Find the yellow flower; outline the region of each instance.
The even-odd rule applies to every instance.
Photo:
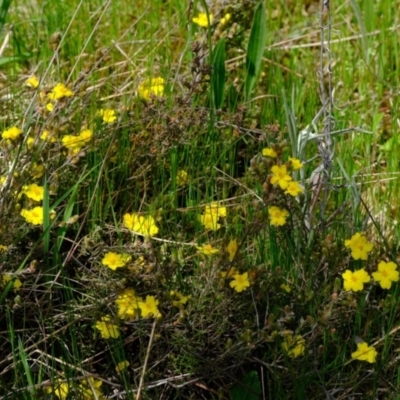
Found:
[[[366,236],[362,233],[355,233],[350,240],[345,240],[345,247],[350,248],[352,252],[352,257],[356,260],[360,259],[363,260],[367,260],[368,254],[373,248],[373,244],[367,241]]]
[[[294,358],[296,358],[304,354],[305,350],[305,339],[300,335],[296,335],[294,338],[293,335],[289,334],[284,338],[284,342],[282,343],[282,347],[289,357]]]
[[[268,208],[268,213],[270,217],[270,224],[274,226],[282,226],[286,224],[286,219],[289,215],[288,211],[284,209],[279,209],[281,208],[274,206],[272,206]]]
[[[355,292],[363,290],[364,286],[364,283],[366,283],[370,282],[370,277],[367,272],[363,269],[361,269],[354,272],[347,270],[342,274],[342,276],[344,280],[344,288],[347,292],[351,290]]]
[[[66,135],[62,137],[62,145],[68,149],[71,150],[78,150],[78,153],[81,148],[82,148],[84,144],[80,137],[81,136],[70,135]]]
[[[303,166],[303,165],[299,159],[295,158],[289,157],[289,164],[292,170],[298,170],[302,168]]]
[[[22,134],[22,130],[19,128],[15,126],[14,126],[10,128],[4,131],[3,130],[2,137],[3,139],[14,140],[15,140]]]
[[[230,286],[236,290],[237,292],[241,292],[251,285],[250,284],[248,274],[247,272],[246,272],[241,275],[239,274],[233,275],[233,279],[234,278],[230,283]]]
[[[33,75],[25,81],[25,85],[32,88],[37,88],[39,86],[39,82],[38,78],[34,75]]]
[[[48,131],[49,130],[44,130],[41,135],[40,138],[41,140],[45,141],[47,140],[53,143],[57,140],[56,139],[53,134]]]
[[[158,233],[159,229],[156,225],[153,216],[139,216],[137,213],[129,214],[128,213],[123,216],[124,226],[128,229],[140,234],[144,236],[150,236],[150,237],[154,236]]]
[[[226,278],[230,278],[239,273],[235,267],[231,267],[227,272],[224,271],[220,272],[220,274],[221,278],[225,279]]]
[[[28,137],[26,141],[26,145],[28,149],[32,149],[35,141],[36,140],[32,137]]]
[[[0,246],[0,253],[5,252],[7,251],[8,247],[9,246],[1,245]]]
[[[116,270],[117,268],[124,267],[131,259],[130,255],[126,254],[120,254],[112,252],[107,252],[102,260],[102,265],[106,266],[113,270]]]
[[[218,222],[218,216],[214,214],[208,213],[204,213],[199,216],[199,220],[202,225],[207,229],[215,231],[219,229],[220,229],[221,225]]]
[[[285,284],[281,284],[280,287],[281,289],[287,291],[285,292],[290,293],[291,291],[291,287],[289,285]]]
[[[132,320],[138,316],[138,307],[139,301],[142,301],[140,297],[136,296],[134,289],[128,288],[121,292],[117,297],[115,301],[116,305],[118,309],[118,316],[123,319]]]
[[[46,106],[45,105],[47,111],[52,112],[54,109],[54,104],[50,103],[47,103]]]
[[[188,175],[187,171],[183,170],[179,170],[177,173],[176,180],[177,185],[180,186],[184,186],[188,183],[189,179],[189,175]]]
[[[165,82],[163,78],[161,77],[158,77],[154,78],[150,78],[146,79],[139,84],[138,89],[138,96],[144,99],[147,100],[151,99],[151,97],[160,97],[163,95],[164,91]]]
[[[30,210],[26,209],[22,209],[21,214],[21,215],[27,222],[32,224],[35,225],[39,225],[43,224],[43,207],[41,207],[37,206]]]
[[[266,157],[275,158],[277,157],[277,154],[275,150],[271,148],[267,148],[269,147],[262,149],[262,155]]]
[[[368,346],[368,344],[364,342],[362,342],[357,344],[357,351],[356,351],[351,354],[352,359],[363,361],[366,361],[370,363],[374,363],[376,359],[377,353],[376,349],[372,346]]]
[[[69,391],[69,386],[67,382],[62,382],[59,378],[56,383],[52,386],[46,388],[47,393],[54,393],[54,395],[59,399],[63,399],[61,400],[67,399]]]
[[[33,163],[32,166],[31,175],[33,179],[38,179],[42,177],[44,173],[44,169],[45,169],[43,164],[41,164]]]
[[[112,109],[105,109],[107,110],[100,109],[98,113],[101,117],[102,115],[103,122],[110,124],[114,122],[117,118],[115,111]]]
[[[85,129],[81,131],[78,137],[81,138],[79,139],[85,143],[83,144],[88,144],[90,141],[93,135],[93,132],[89,129]]]
[[[115,368],[116,372],[119,373],[125,370],[130,364],[127,360],[125,360],[123,361],[118,363],[116,367]]]
[[[231,19],[231,15],[232,14],[228,13],[222,18],[221,17],[220,24],[222,26],[223,26],[227,24],[230,20]]]
[[[29,198],[35,201],[42,201],[44,196],[44,188],[43,186],[39,186],[36,184],[29,184],[31,185],[27,185],[23,186],[23,193]]]
[[[21,281],[18,278],[14,280],[13,287],[12,287],[14,291],[19,291],[22,285]],[[3,275],[2,280],[2,286],[6,286],[12,279],[13,278],[9,275]]]
[[[146,297],[145,301],[139,301],[139,307],[141,311],[141,316],[144,318],[157,318],[161,317],[161,314],[156,306],[160,303],[159,302],[154,296],[146,296]]]
[[[226,251],[229,255],[229,261],[232,262],[236,254],[238,247],[237,242],[234,238],[234,240],[230,240],[227,247],[226,246]]]
[[[90,377],[82,382],[78,387],[80,397],[78,398],[81,400],[93,400],[95,399],[102,400],[106,398],[102,395],[100,388],[102,385],[102,381],[100,380],[95,380],[94,378]]]
[[[273,165],[271,169],[272,174],[273,174],[271,178],[271,184],[276,185],[278,184],[282,190],[284,190],[288,187],[289,183],[292,179],[292,177],[287,174],[287,169],[285,165],[280,166],[276,165]]]
[[[290,181],[286,189],[285,194],[288,194],[294,197],[298,195],[304,191],[303,187],[296,181]]]
[[[191,296],[185,296],[181,293],[180,292],[171,290],[170,293],[170,295],[178,299],[179,300],[173,300],[172,302],[173,306],[178,307],[182,306],[180,305],[185,305],[190,297]]]
[[[196,249],[201,253],[207,256],[208,256],[219,253],[219,250],[214,248],[213,247],[211,244],[205,244],[207,245],[200,246],[196,246]]]
[[[70,97],[74,95],[74,93],[63,84],[62,83],[58,83],[51,91],[47,96],[49,99],[54,100],[58,100],[64,97]]]
[[[208,27],[209,25],[208,19],[206,13],[199,13],[197,17],[193,17],[192,20],[194,23],[202,27]],[[213,15],[211,14],[209,14],[209,19],[211,25],[213,19]]]
[[[227,211],[226,207],[222,206],[220,202],[213,202],[205,206],[205,210],[204,213],[206,214],[210,214],[216,216],[217,218],[222,217],[226,217],[227,215]]]
[[[378,265],[378,271],[372,273],[372,277],[373,277],[375,281],[379,282],[382,289],[390,289],[393,282],[399,281],[399,272],[395,269],[397,269],[397,265],[393,262],[387,262],[381,261]]]
[[[102,338],[106,339],[110,338],[110,337],[115,339],[119,337],[120,335],[119,329],[117,325],[113,324],[111,321],[111,317],[108,315],[101,317],[101,321],[97,321],[95,325],[95,328],[100,331]]]

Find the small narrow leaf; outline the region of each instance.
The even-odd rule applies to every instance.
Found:
[[[225,68],[225,39],[221,39],[217,44],[214,49],[213,70],[213,83],[214,101],[215,109],[221,109],[224,99],[226,69]]]
[[[267,32],[266,25],[266,14],[264,2],[260,2],[256,8],[254,16],[247,49],[246,60],[246,69],[245,92],[245,99],[249,100],[252,91],[255,85],[260,73],[261,64],[266,42],[266,36]]]

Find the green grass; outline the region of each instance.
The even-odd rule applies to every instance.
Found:
[[[360,291],[344,291],[343,272],[364,269],[371,275],[380,261],[398,262],[399,234],[398,79],[397,1],[348,1],[331,5],[331,41],[321,59],[320,4],[304,1],[258,3],[246,0],[208,9],[214,20],[209,29],[195,25],[191,19],[204,9],[204,3],[127,1],[53,1],[33,3],[14,1],[0,5],[0,26],[6,15],[0,38],[7,44],[0,59],[1,133],[15,125],[24,131],[15,141],[0,140],[0,244],[1,288],[0,297],[0,399],[93,399],[100,398],[155,399],[246,399],[398,398],[399,286],[395,281],[388,291],[372,280]],[[300,157],[304,168],[289,173],[304,186],[304,193],[292,198],[271,182],[273,164],[286,164],[289,157]],[[332,165],[326,187],[315,186],[316,169],[321,165],[325,136],[318,142],[311,135],[321,134],[330,112],[332,116]],[[129,297],[133,314],[139,301],[155,297],[161,317],[156,319],[142,306],[140,313],[124,319],[116,302],[130,288],[140,299]],[[367,260],[354,260],[344,242],[357,232],[363,232],[374,247]],[[148,218],[160,229],[152,238],[129,231],[123,223],[126,213]],[[210,202],[218,202],[227,212],[212,221],[221,228],[207,230],[200,220]],[[155,77],[163,77],[163,95],[144,99],[139,85]],[[374,347],[378,354],[373,364],[351,359],[361,340]],[[53,103],[53,112],[46,110],[50,91],[61,82],[75,93]],[[113,270],[101,263],[108,251],[131,256],[124,267]],[[328,53],[331,61],[333,105],[315,119],[322,106],[321,86],[329,93]],[[87,129],[94,132],[75,153],[65,145],[67,135],[77,135]],[[238,293],[230,285],[233,271],[248,273],[250,286]],[[43,223],[34,226],[21,216],[21,211],[43,206]],[[284,226],[273,226],[268,210],[274,205],[289,212]],[[305,340],[298,357],[283,349],[289,334]],[[120,336],[105,339],[98,327],[107,314]],[[29,200],[24,186],[35,183],[44,189],[42,201]],[[103,121],[99,110],[114,109],[117,118],[111,124]],[[205,257],[196,247],[211,244],[219,253]],[[41,81],[38,89],[26,87],[25,80],[35,74]],[[231,261],[226,248],[231,240],[236,240],[239,248]],[[274,148],[278,158],[262,157],[263,148]],[[172,291],[188,297],[186,304],[174,304],[179,298]],[[115,370],[118,362],[130,362],[122,373]],[[45,166],[42,175],[34,173],[37,164]],[[46,129],[54,140],[39,138]],[[297,137],[305,134],[301,149]],[[232,19],[220,24],[228,12]]]

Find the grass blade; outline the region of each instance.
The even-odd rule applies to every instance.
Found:
[[[225,68],[225,39],[221,39],[216,45],[214,51],[213,70],[213,74],[214,104],[216,109],[220,109],[222,106],[224,100],[225,82],[226,69]]]
[[[249,100],[252,91],[259,76],[262,58],[264,52],[266,40],[266,10],[263,2],[260,2],[255,11],[254,17],[247,49],[246,60],[246,69],[245,92],[245,97],[246,101]]]

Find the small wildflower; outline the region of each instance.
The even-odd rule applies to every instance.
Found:
[[[344,289],[347,291],[354,291],[354,292],[363,290],[364,286],[364,283],[366,283],[370,282],[370,277],[367,272],[363,269],[361,269],[354,272],[347,270],[342,274],[342,276],[344,280]]]
[[[5,139],[12,140],[10,141],[15,140],[22,134],[22,130],[19,128],[15,126],[12,127],[2,132],[2,138]]]
[[[31,175],[33,179],[38,179],[42,177],[45,169],[43,164],[41,164],[33,163],[32,166],[31,171]]]
[[[231,239],[226,248],[226,251],[229,255],[229,261],[232,262],[236,254],[238,247],[236,239],[232,240]]]
[[[59,378],[56,383],[51,386],[46,388],[47,393],[53,393],[57,398],[62,400],[67,399],[69,391],[69,386],[67,382],[62,382]]]
[[[173,300],[172,302],[173,306],[178,307],[185,305],[190,297],[191,296],[185,296],[181,293],[180,292],[171,290],[170,292],[170,296],[177,298],[177,300]]]
[[[128,288],[121,292],[117,297],[115,301],[118,309],[118,316],[123,319],[130,320],[135,319],[138,315],[138,306],[140,301],[142,301],[140,297],[136,296],[134,289]]]
[[[58,83],[50,92],[47,96],[49,99],[54,100],[58,100],[65,97],[70,97],[74,95],[74,93],[63,84],[62,83]]]
[[[22,286],[22,282],[17,278],[18,279],[15,279],[13,283],[13,287],[12,287],[14,291],[16,291],[20,290],[21,286]],[[9,275],[3,275],[2,278],[2,286],[6,286],[12,279],[13,278]]]
[[[351,354],[351,358],[357,360],[362,361],[366,361],[370,363],[374,363],[376,359],[377,353],[376,349],[372,346],[368,346],[368,344],[364,342],[362,342],[357,344],[357,351],[356,351]]]
[[[248,273],[249,272],[246,272],[241,275],[239,274],[233,275],[233,279],[230,283],[230,285],[235,291],[240,292],[241,292],[251,285],[249,280]]]
[[[79,137],[84,143],[84,144],[88,144],[91,141],[93,134],[92,130],[88,129],[85,129],[80,132]]]
[[[28,149],[32,149],[34,145],[35,141],[36,140],[32,137],[28,137],[26,140],[26,145]]]
[[[207,245],[200,246],[196,246],[196,249],[201,253],[207,256],[208,256],[219,253],[219,250],[214,248],[213,247],[211,244],[205,244]]]
[[[52,112],[54,109],[54,104],[52,103],[47,103],[45,107],[47,111]]]
[[[38,78],[34,75],[33,75],[25,81],[25,85],[31,88],[37,88],[39,86],[39,82]]]
[[[271,184],[275,185],[279,185],[282,190],[284,190],[288,187],[289,183],[292,179],[292,177],[287,174],[287,169],[285,165],[280,166],[276,165],[273,165],[271,169],[272,174],[273,174],[271,178]]]
[[[275,150],[271,148],[267,148],[269,147],[262,149],[262,155],[266,157],[275,158],[277,157],[277,154]]]
[[[8,246],[2,245],[0,245],[0,253],[6,252],[8,248]]]
[[[187,185],[187,184],[189,180],[189,176],[187,172],[188,171],[182,170],[178,170],[176,177],[176,182],[178,186],[183,186]]]
[[[298,196],[300,194],[304,191],[303,187],[296,181],[290,181],[286,189],[285,194],[288,194],[294,197]]]
[[[103,122],[110,124],[114,122],[117,118],[115,111],[112,109],[104,109],[106,110],[101,109],[98,113],[102,118],[103,120]]]
[[[157,318],[161,317],[161,314],[156,306],[160,303],[159,302],[154,296],[146,296],[146,297],[145,301],[139,301],[139,307],[141,311],[141,316],[144,318]]]
[[[150,100],[152,96],[156,97],[160,97],[162,96],[164,92],[165,80],[161,77],[158,77],[154,78],[150,78],[146,79],[139,84],[138,89],[138,96],[146,100]]]
[[[219,218],[220,217],[226,217],[227,215],[227,211],[226,207],[222,206],[221,203],[217,202],[213,202],[205,206],[204,214],[211,214]]]
[[[352,257],[356,260],[360,259],[363,260],[367,260],[368,254],[373,248],[373,244],[367,241],[366,236],[362,233],[355,233],[349,240],[345,240],[345,247],[350,248],[352,252]]]
[[[231,19],[231,15],[232,14],[228,13],[222,18],[221,17],[220,24],[222,26],[223,26],[227,24]]]
[[[193,17],[192,20],[194,23],[202,27],[208,27],[210,22],[211,25],[213,19],[213,15],[211,14],[209,14],[209,20],[208,22],[207,14],[205,13],[199,13],[197,17]]]
[[[204,213],[199,216],[199,220],[202,225],[207,229],[215,231],[221,228],[221,224],[218,223],[218,216],[215,214],[208,213]]]
[[[100,331],[101,336],[105,339],[109,339],[110,337],[115,339],[119,337],[120,335],[119,329],[117,325],[116,325],[111,322],[111,317],[108,315],[101,317],[101,320],[96,322],[95,327],[96,329]]]
[[[48,141],[52,143],[53,143],[57,140],[56,139],[53,134],[48,131],[49,130],[44,130],[41,135],[40,138],[40,139],[44,141]]]
[[[227,272],[224,271],[220,272],[220,277],[224,279],[233,277],[235,275],[239,274],[239,271],[234,267],[230,267]]]
[[[78,398],[81,400],[94,400],[92,399],[104,400],[105,398],[102,394],[100,387],[101,387],[103,382],[101,380],[97,380],[91,377],[89,377],[89,378],[83,381],[82,382],[78,387],[80,397]]]
[[[29,184],[31,185],[27,185],[23,186],[23,192],[26,196],[32,200],[37,201],[42,201],[44,196],[44,188],[43,186],[39,186],[36,184]]]
[[[282,284],[281,283],[280,288],[288,293],[292,292],[291,291],[291,287],[287,284]]]
[[[299,159],[295,158],[289,157],[289,163],[292,170],[298,170],[302,168],[303,166],[303,165]]]
[[[293,335],[289,334],[284,338],[284,342],[282,343],[282,347],[289,357],[294,358],[296,358],[304,354],[305,350],[305,339],[300,335],[296,335],[294,338]]]
[[[138,233],[144,236],[150,236],[150,237],[154,236],[158,233],[159,229],[156,225],[153,216],[141,216],[135,213],[131,214],[126,213],[123,217],[124,226],[128,229]]]
[[[130,364],[127,360],[125,360],[123,361],[118,363],[115,368],[116,372],[119,373],[125,370]]]
[[[270,224],[274,226],[282,226],[286,224],[286,220],[289,215],[288,211],[284,209],[279,209],[281,208],[274,206],[272,206],[268,208],[268,213],[270,217]]]
[[[399,272],[395,269],[397,269],[397,265],[393,262],[387,262],[381,261],[378,265],[378,271],[372,273],[372,277],[373,277],[375,281],[379,282],[382,289],[390,289],[393,282],[399,281]]]
[[[113,252],[107,252],[102,260],[102,265],[106,266],[115,271],[117,268],[124,267],[131,259],[130,255],[126,254],[120,254]]]
[[[21,215],[27,222],[32,224],[35,225],[39,225],[43,224],[43,207],[37,206],[30,210],[26,209],[22,209],[21,214]]]

